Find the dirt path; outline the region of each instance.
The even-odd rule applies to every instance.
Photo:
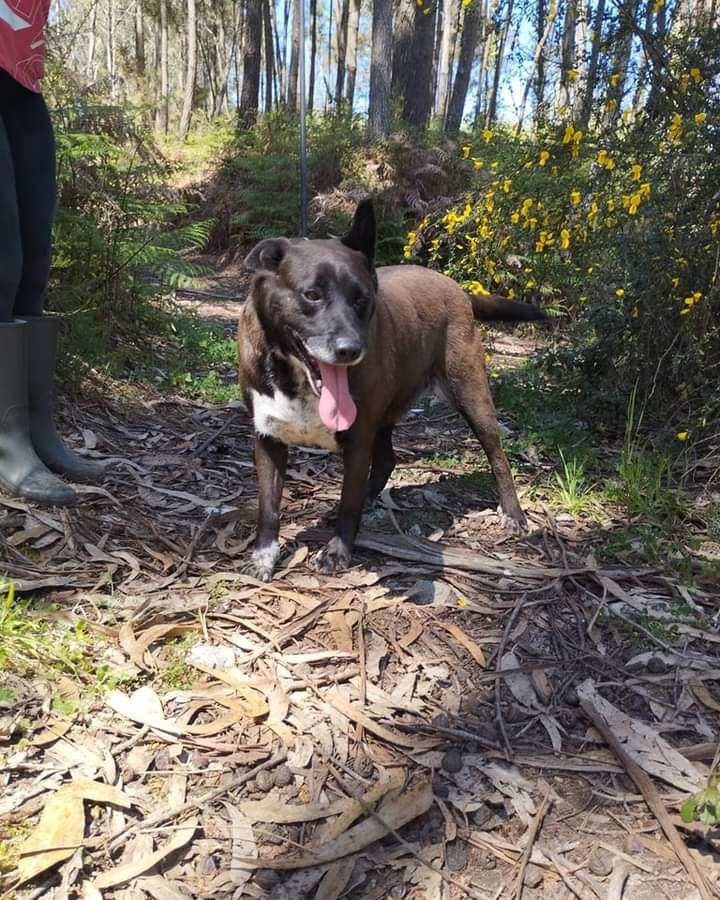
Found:
[[[9,871],[43,809],[56,820],[54,832],[41,825],[34,854],[23,858],[24,871],[39,874],[15,896],[70,896],[139,897],[404,898],[517,897],[516,878],[524,870],[524,897],[690,898],[698,895],[640,794],[587,716],[607,699],[606,720],[646,770],[678,826],[677,802],[704,779],[717,736],[718,637],[693,625],[715,602],[660,572],[598,566],[593,557],[593,526],[553,517],[525,497],[534,530],[529,538],[506,538],[495,513],[491,480],[477,472],[477,448],[458,417],[436,400],[420,403],[398,431],[399,467],[382,504],[366,517],[355,568],[339,577],[320,577],[310,563],[339,492],[339,461],[323,453],[295,452],[290,466],[283,518],[284,555],[277,580],[266,586],[240,574],[251,538],[255,495],[250,423],[241,408],[221,409],[108,385],[62,425],[70,440],[110,467],[105,486],[85,489],[83,506],[63,512],[37,511],[18,501],[2,501],[5,568],[56,640],[52,679],[34,674],[32,662],[6,676],[0,698],[0,866]],[[684,834],[701,872],[716,885],[719,871],[707,842]],[[231,301],[185,297],[205,315],[232,321]],[[496,342],[496,359],[520,360],[528,342],[502,335]],[[688,613],[680,632],[657,631],[655,611],[674,613],[681,604]],[[84,804],[56,791],[78,777],[98,782]],[[530,466],[518,479],[525,490],[539,475]],[[38,849],[65,846],[53,860]],[[627,622],[644,621],[647,639]],[[259,857],[259,872],[242,861]],[[237,284],[231,278],[206,290]]]

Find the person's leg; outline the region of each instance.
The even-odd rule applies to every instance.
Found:
[[[103,468],[96,463],[82,458],[65,447],[56,431],[54,423],[54,384],[59,323],[56,317],[43,315],[50,269],[52,228],[56,192],[54,135],[48,111],[42,96],[16,85],[16,102],[10,104],[6,117],[6,128],[13,161],[23,264],[14,307],[14,315],[26,321],[30,366],[28,375],[30,432],[35,451],[50,469],[75,481],[96,481],[102,477]]]
[[[3,117],[13,163],[16,199],[22,252],[22,268],[20,281],[16,293],[14,311],[15,317],[40,316],[44,309],[50,268],[52,231],[56,192],[54,135],[48,111],[42,96],[16,84],[9,88],[16,94],[6,103]]]
[[[31,443],[28,406],[28,326],[24,321],[13,321],[13,309],[22,274],[22,250],[15,184],[14,164],[5,122],[5,114],[14,97],[14,88],[5,81],[11,78],[0,71],[0,487],[12,495],[48,505],[69,505],[77,500],[74,491],[53,475],[39,459]]]

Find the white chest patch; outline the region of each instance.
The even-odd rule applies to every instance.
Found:
[[[328,430],[322,422],[319,415],[319,399],[309,390],[296,398],[290,398],[276,388],[272,398],[252,390],[252,399],[255,430],[260,434],[272,437],[288,445],[314,447],[335,451],[339,450],[335,433]]]

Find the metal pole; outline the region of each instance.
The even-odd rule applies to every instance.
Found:
[[[305,0],[298,0],[300,41],[299,52],[299,127],[300,131],[299,152],[299,168],[300,190],[299,194],[300,212],[300,236],[304,238],[308,236],[308,179],[307,156],[306,109],[305,43]]]

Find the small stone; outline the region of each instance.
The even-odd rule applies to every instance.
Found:
[[[496,857],[493,854],[488,852],[489,853],[480,853],[477,858],[478,865],[483,869],[488,870],[496,869],[497,863]]]
[[[449,870],[453,872],[460,872],[467,866],[468,856],[467,845],[462,841],[456,840],[446,845],[446,865]]]
[[[257,774],[256,779],[255,778],[257,790],[263,792],[267,792],[272,789],[275,783],[273,773],[266,770],[262,770]]]
[[[651,674],[657,675],[666,674],[668,670],[668,667],[665,661],[661,658],[657,656],[651,656],[647,663],[647,671]]]
[[[260,869],[255,872],[254,879],[256,884],[262,889],[268,891],[272,889],[280,880],[280,875],[276,870],[270,869]]]
[[[277,787],[287,787],[293,781],[293,777],[292,773],[287,765],[279,765],[275,771],[274,776],[274,782]]]
[[[579,698],[577,692],[575,688],[570,686],[564,690],[563,696],[564,702],[571,706],[579,706]]]
[[[355,772],[363,778],[368,778],[373,774],[374,768],[374,762],[364,753],[359,753],[353,763],[353,768]]]
[[[198,860],[197,869],[198,876],[207,877],[214,875],[217,870],[217,866],[212,855],[204,855]]]
[[[613,867],[613,862],[609,853],[601,849],[595,849],[592,853],[588,861],[588,868],[591,874],[601,878],[605,878],[611,874]]]
[[[624,842],[624,849],[627,854],[637,854],[643,852],[644,846],[636,835],[628,835]]]
[[[538,866],[533,864],[529,864],[526,870],[524,878],[524,884],[531,889],[538,888],[543,883],[544,877],[542,869]]]
[[[483,803],[479,808],[472,813],[471,818],[472,824],[476,827],[481,829],[487,826],[489,822],[493,819],[494,815],[493,811],[485,804]]]
[[[449,720],[448,716],[444,713],[440,713],[432,718],[432,724],[440,728],[449,728]]]
[[[402,900],[406,896],[407,890],[405,886],[401,883],[396,883],[398,884],[393,885],[389,892],[389,897],[393,900]]]
[[[441,767],[448,773],[453,774],[461,771],[463,764],[461,753],[455,749],[450,749],[442,756]]]
[[[437,774],[433,777],[432,784],[432,789],[435,796],[444,799],[448,797],[449,793],[449,786],[446,780]]]

